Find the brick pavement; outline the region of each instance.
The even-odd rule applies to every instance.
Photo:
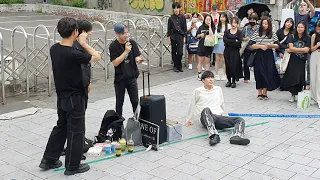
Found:
[[[34,115],[8,121],[0,121],[0,130],[1,134],[0,143],[0,179],[35,179],[86,179],[90,180],[97,179],[150,179],[154,180],[163,179],[205,179],[212,180],[216,179],[231,180],[235,179],[256,180],[272,179],[311,180],[320,179],[320,145],[319,141],[320,133],[318,129],[320,125],[317,119],[262,118],[245,117],[246,125],[268,122],[262,125],[246,128],[246,136],[251,139],[251,144],[245,147],[241,146],[230,145],[228,141],[232,131],[221,132],[221,143],[213,147],[208,145],[208,139],[204,137],[185,141],[167,146],[157,152],[153,151],[147,152],[140,152],[118,158],[92,163],[90,172],[69,177],[64,176],[62,171],[55,172],[52,170],[43,172],[38,168],[49,134],[57,119],[56,111],[52,109],[42,109]],[[287,101],[290,96],[288,92],[273,91],[269,93],[270,101],[260,101],[256,99],[255,82],[247,84],[239,82],[236,89],[228,89],[224,87],[224,82],[216,82],[216,85],[220,85],[223,89],[225,101],[226,112],[243,113],[272,113],[295,114],[319,114],[319,110],[315,105],[306,110],[300,110]],[[193,89],[203,84],[194,77],[183,79],[152,87],[152,94],[162,94],[166,95],[167,113],[167,119],[176,120],[183,123],[186,116],[189,99]],[[103,114],[109,109],[113,109],[115,102],[115,98],[111,97],[90,103],[88,109],[86,117],[86,136],[90,138],[97,134]],[[207,129],[202,128],[199,122],[195,122],[194,127],[183,127],[183,139],[205,134]],[[124,117],[130,117],[131,107],[127,96],[124,107]],[[88,157],[85,162],[89,162],[99,158]],[[64,157],[60,158],[64,163]]]

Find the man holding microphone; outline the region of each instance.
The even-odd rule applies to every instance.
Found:
[[[113,64],[115,69],[114,84],[115,91],[116,97],[116,112],[122,117],[124,97],[125,95],[125,90],[127,90],[132,106],[133,112],[135,112],[137,108],[139,100],[138,93],[138,88],[137,79],[139,75],[139,71],[136,63],[142,63],[143,59],[139,50],[137,43],[133,40],[129,39],[129,35],[128,28],[125,24],[118,23],[113,27],[117,37],[117,39],[110,44],[109,49],[110,55],[110,59]]]

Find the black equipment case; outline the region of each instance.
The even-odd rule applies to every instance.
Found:
[[[166,109],[165,96],[163,95],[150,95],[150,73],[145,71],[142,72],[143,78],[143,95],[140,99],[140,103],[141,109],[140,114],[140,118],[155,124],[159,126],[160,127],[159,138],[159,144],[166,142],[167,138],[166,116]],[[148,95],[145,95],[145,73],[147,73],[148,79]]]

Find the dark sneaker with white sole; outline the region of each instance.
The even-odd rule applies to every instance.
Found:
[[[79,173],[83,173],[89,171],[90,167],[88,164],[80,164],[78,168],[79,169],[73,170],[66,170],[64,171],[64,175],[73,175]]]
[[[231,144],[240,145],[247,145],[251,142],[250,141],[249,139],[243,138],[239,136],[234,136],[230,138],[230,142]]]
[[[59,160],[51,160],[44,158],[43,157],[39,166],[41,169],[46,170],[58,168],[62,166],[62,162]]]
[[[210,136],[209,139],[210,139],[209,143],[211,146],[219,143],[220,142],[220,138],[218,134],[214,134]]]

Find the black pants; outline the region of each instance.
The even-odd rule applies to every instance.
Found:
[[[214,134],[218,134],[217,128],[218,129],[222,130],[222,129],[234,127],[234,135],[243,136],[244,133],[245,123],[244,119],[240,117],[232,117],[217,115],[213,114],[209,108],[204,108],[201,113],[201,117],[200,120],[202,125],[208,129],[208,131],[209,137]]]
[[[114,83],[116,98],[116,112],[122,117],[124,99],[125,95],[125,89],[127,89],[127,93],[128,92],[131,104],[132,104],[133,112],[135,112],[137,108],[139,100],[138,95],[138,87],[137,80],[136,78],[133,78],[129,79],[125,79]]]
[[[183,54],[183,50],[184,38],[182,35],[175,35],[175,37],[173,38],[171,38],[171,51],[172,59],[174,64],[174,68],[181,69],[182,67],[182,62],[181,62]]]
[[[64,148],[65,141],[67,140],[66,156],[65,161],[65,166],[67,170],[74,170],[78,168],[80,163],[83,152],[84,143],[85,123],[85,97],[80,95],[72,95],[71,97],[65,98],[58,98],[57,103],[58,118],[57,125],[53,129],[51,133],[45,150],[44,157],[48,159],[54,160],[58,160]]]
[[[247,64],[248,64],[248,60],[252,52],[253,51],[251,51],[247,49],[245,49],[243,55],[243,68],[244,76],[244,80],[250,80],[250,70]]]
[[[297,84],[299,85],[292,86],[288,88],[288,91],[293,95],[298,95],[298,93],[302,91],[304,86],[305,85]]]

